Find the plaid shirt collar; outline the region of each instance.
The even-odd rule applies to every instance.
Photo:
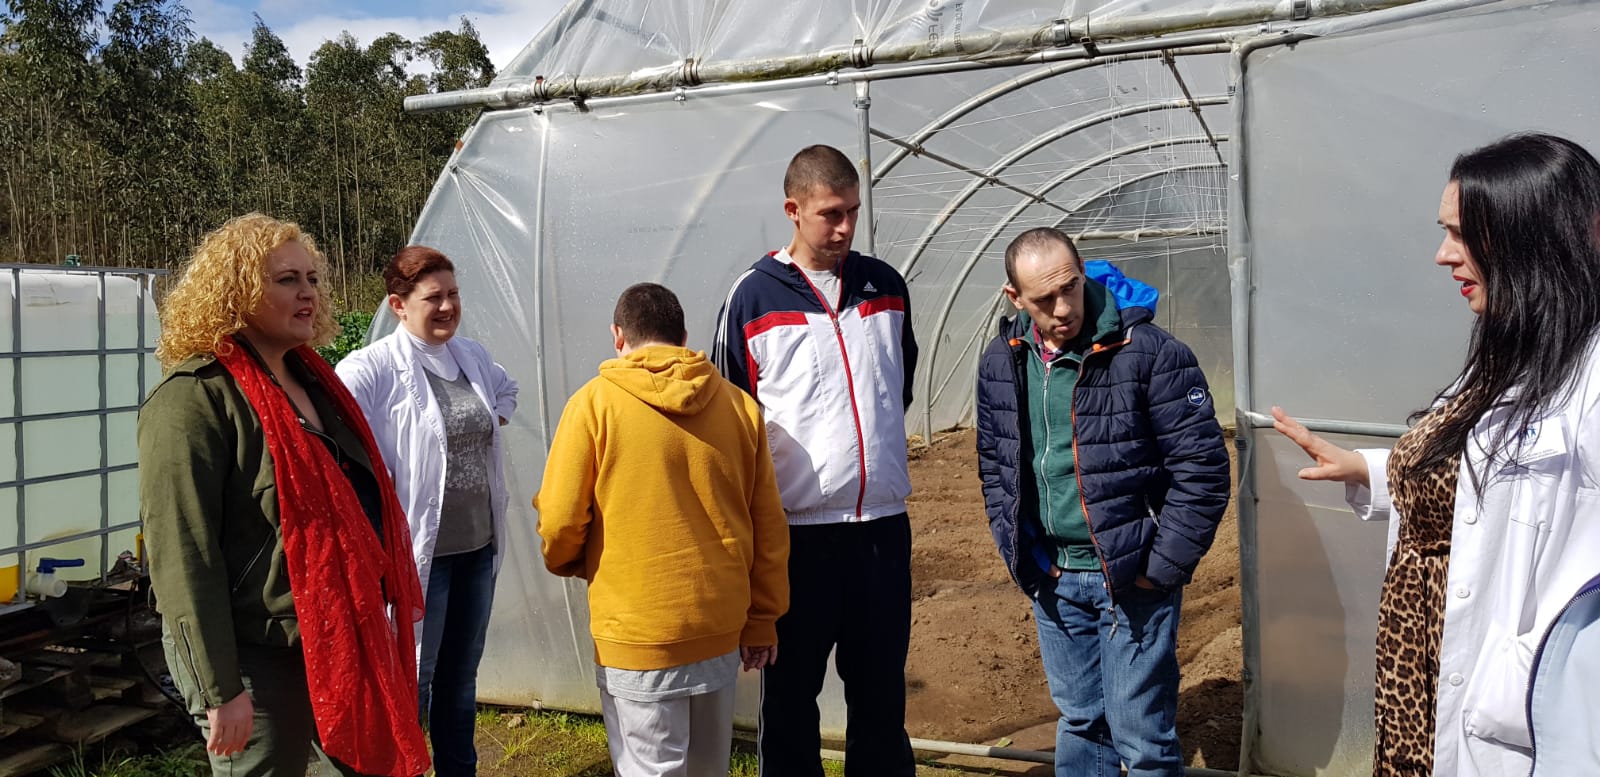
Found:
[[[1036,325],[1032,325],[1032,332],[1034,341],[1041,359],[1046,364],[1052,363],[1067,351],[1067,347],[1059,350],[1050,348],[1045,342],[1040,331]]]

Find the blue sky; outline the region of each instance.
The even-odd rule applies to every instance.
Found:
[[[192,15],[192,26],[197,36],[206,36],[239,59],[253,25],[252,14],[257,14],[283,39],[299,65],[304,67],[311,53],[325,41],[347,30],[365,45],[383,33],[395,32],[414,40],[437,30],[457,28],[460,18],[466,16],[477,27],[497,68],[503,68],[564,4],[564,0],[184,0]]]

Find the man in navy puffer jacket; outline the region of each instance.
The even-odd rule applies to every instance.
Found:
[[[1023,232],[1006,250],[1007,295],[1020,313],[1005,321],[980,360],[977,394],[979,468],[991,532],[1012,577],[1033,600],[1042,657],[1053,699],[1060,710],[1056,755],[1057,776],[1116,775],[1124,764],[1130,777],[1181,776],[1184,765],[1175,727],[1179,677],[1175,650],[1182,590],[1211,543],[1229,498],[1230,478],[1225,444],[1205,378],[1189,348],[1153,323],[1155,291],[1099,262],[1092,273],[1066,234],[1048,227]]]

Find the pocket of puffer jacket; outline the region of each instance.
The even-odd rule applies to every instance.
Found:
[[[1526,703],[1533,651],[1526,641],[1513,636],[1504,638],[1489,660],[1479,665],[1487,668],[1476,676],[1467,689],[1463,712],[1465,732],[1468,736],[1524,749],[1533,746],[1526,711]]]

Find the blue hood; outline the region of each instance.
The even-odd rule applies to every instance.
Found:
[[[1088,278],[1102,284],[1111,291],[1120,309],[1141,308],[1147,309],[1153,317],[1157,310],[1159,290],[1143,282],[1125,275],[1111,262],[1104,260],[1090,260],[1085,263],[1085,271]]]

